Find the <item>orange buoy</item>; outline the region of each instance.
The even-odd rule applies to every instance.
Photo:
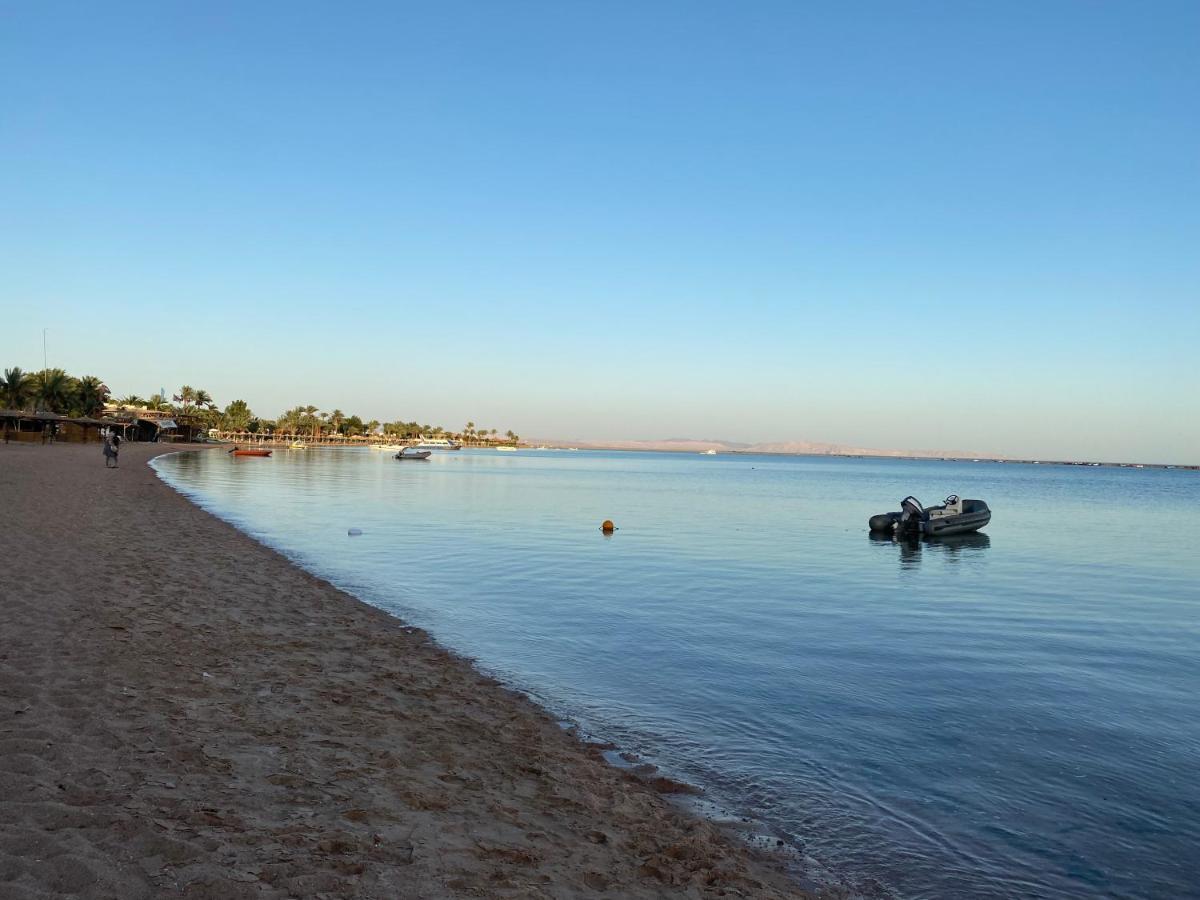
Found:
[[[601,526],[601,531],[605,533],[611,533],[616,530],[614,523],[610,520],[605,520]]]

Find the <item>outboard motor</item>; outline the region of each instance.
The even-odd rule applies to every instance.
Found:
[[[920,532],[922,523],[926,518],[924,507],[918,499],[910,495],[901,502],[901,514],[895,526],[896,534],[915,534]]]

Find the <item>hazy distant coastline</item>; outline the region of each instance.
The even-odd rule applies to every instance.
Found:
[[[798,441],[748,443],[711,439],[669,438],[658,440],[594,441],[530,440],[531,444],[559,447],[566,446],[594,449],[692,452],[718,451],[717,452],[798,455],[862,456],[931,458],[1006,459],[1002,456],[992,453],[936,449],[904,450],[869,448],[825,442]]]
[[[528,441],[529,446],[566,447],[608,450],[703,453],[710,450],[726,453],[927,459],[980,461],[1053,465],[1137,467],[1198,470],[1200,465],[1193,465],[1081,459],[1041,459],[1012,457],[990,452],[942,449],[886,449],[858,447],[827,442],[795,441],[750,443],[711,439],[673,438],[653,440],[589,441],[534,438]]]

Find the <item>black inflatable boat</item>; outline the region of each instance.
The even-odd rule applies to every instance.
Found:
[[[991,515],[988,505],[982,500],[968,499],[964,500],[952,494],[940,506],[923,507],[915,497],[906,497],[901,504],[901,510],[872,516],[869,521],[871,531],[890,532],[897,534],[923,534],[932,536],[962,534],[977,531],[989,523]]]

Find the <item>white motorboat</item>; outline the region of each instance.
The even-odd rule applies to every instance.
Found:
[[[424,450],[439,450],[448,451],[461,449],[461,445],[455,442],[445,438],[431,437],[421,437],[416,446],[417,449]]]
[[[497,446],[495,449],[500,452],[516,452],[518,448],[514,446]]]
[[[713,449],[710,449],[700,452],[700,455],[713,456],[719,455],[718,454],[717,450]]]
[[[428,460],[432,453],[430,450],[424,450],[413,447],[405,447],[395,454],[394,459],[399,460]]]
[[[977,531],[989,523],[991,514],[988,505],[983,500],[963,499],[953,494],[948,496],[943,504],[926,508],[913,496],[906,497],[901,504],[901,511],[885,513],[873,516],[868,520],[871,531],[892,532],[898,535],[913,535],[942,536],[968,533]]]

